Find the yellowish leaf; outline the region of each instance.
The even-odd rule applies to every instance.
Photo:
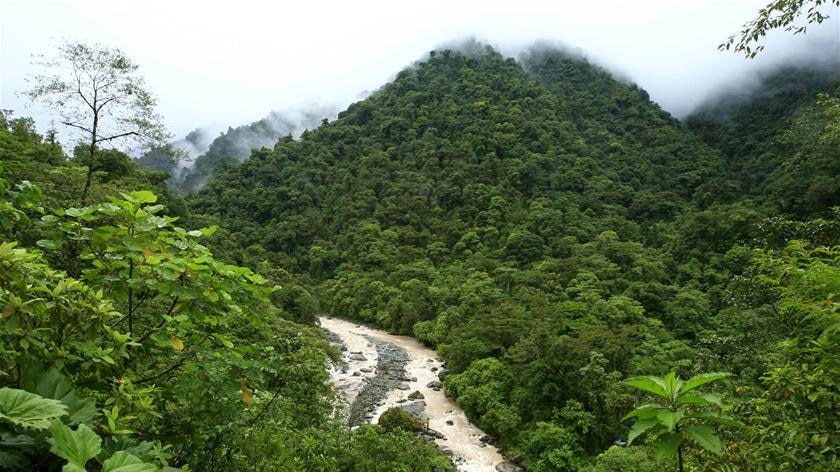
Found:
[[[242,402],[247,405],[249,405],[252,403],[253,395],[253,390],[249,388],[245,380],[241,380]]]
[[[177,337],[172,337],[170,341],[171,344],[173,348],[177,351],[183,351],[184,347],[184,344],[182,340]]]
[[[148,259],[148,258],[152,256],[152,252],[149,248],[145,248],[144,246],[143,252],[144,258]]]

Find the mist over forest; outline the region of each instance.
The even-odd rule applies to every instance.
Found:
[[[182,137],[168,130],[154,80],[146,77],[146,62],[115,46],[66,38],[48,56],[35,57],[21,98],[42,109],[2,110],[0,123],[0,469],[14,471],[170,472],[177,471],[662,472],[837,471],[840,389],[840,61],[829,46],[791,55],[771,52],[777,34],[806,33],[820,45],[840,1],[773,2],[715,47],[744,61],[761,58],[751,67],[704,71],[681,85],[686,96],[662,107],[662,83],[649,88],[625,59],[547,39],[520,46],[509,38],[493,44],[471,37],[435,45],[347,104],[329,93],[306,107],[264,96],[266,116],[241,121],[242,109],[230,107],[224,127],[196,121]],[[263,54],[247,77],[216,94],[221,110],[237,92],[244,102],[275,61],[297,75],[278,38],[274,57]],[[218,49],[230,69],[253,50]],[[361,71],[369,52],[360,50],[350,58],[325,53],[323,61],[353,60]],[[306,80],[321,84],[316,64]],[[198,34],[183,39],[206,48]]]

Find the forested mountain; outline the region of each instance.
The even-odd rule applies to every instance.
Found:
[[[252,150],[264,147],[272,148],[280,137],[291,135],[297,136],[306,129],[315,129],[329,112],[324,109],[304,112],[296,116],[272,111],[268,116],[252,123],[234,128],[230,127],[211,141],[204,130],[198,129],[190,133],[183,139],[172,143],[169,147],[182,152],[186,151],[189,155],[186,162],[178,161],[172,154],[160,150],[150,151],[139,158],[138,162],[141,167],[154,170],[164,170],[170,173],[168,184],[175,191],[182,194],[199,190],[213,173],[220,172],[237,164],[248,158]]]
[[[637,400],[621,381],[627,377],[676,370],[683,375],[722,369],[737,374],[731,384],[749,386],[749,402],[768,401],[764,375],[791,359],[774,357],[776,343],[799,334],[776,329],[777,292],[767,287],[764,298],[755,296],[760,257],[753,250],[773,250],[792,237],[836,244],[836,216],[823,211],[840,200],[828,191],[814,213],[829,218],[810,225],[783,219],[796,214],[760,204],[774,193],[749,183],[753,172],[733,173],[738,152],[723,142],[739,143],[738,132],[690,121],[701,138],[650,101],[646,91],[617,80],[597,65],[557,50],[533,50],[517,61],[473,44],[469,52],[436,51],[364,101],[352,105],[334,121],[295,140],[286,139],[214,179],[190,200],[193,211],[216,215],[243,247],[261,248],[272,264],[297,275],[325,312],[410,334],[437,348],[449,365],[446,389],[483,429],[499,436],[504,447],[531,470],[578,470],[627,431],[620,419]],[[738,445],[727,462],[759,463],[768,470],[800,463],[827,470],[834,454],[806,444],[763,443],[778,434],[766,409],[763,437],[731,431],[729,439]],[[597,464],[625,461],[622,470],[643,470],[652,464],[643,451],[628,447],[600,457]],[[778,162],[768,164],[768,173],[806,185],[808,179]],[[814,429],[820,443],[831,438],[831,420]],[[828,157],[820,166],[828,180],[837,176]],[[714,464],[715,457],[695,449],[696,460]],[[802,458],[788,458],[799,446]],[[811,420],[788,418],[795,425]],[[775,123],[772,129],[795,129]]]
[[[0,244],[0,295],[25,307],[27,272],[48,273],[38,291],[53,293],[78,278],[85,303],[70,308],[86,314],[97,295],[107,299],[92,312],[98,330],[74,323],[68,352],[54,331],[32,331],[42,369],[64,361],[81,372],[67,380],[109,412],[70,425],[101,425],[104,446],[162,466],[189,464],[201,470],[451,470],[452,464],[410,433],[366,426],[350,433],[333,422],[323,366],[331,351],[310,326],[321,312],[413,336],[436,349],[446,363],[444,387],[476,424],[496,438],[509,459],[530,471],[649,472],[675,469],[725,471],[835,471],[838,458],[838,309],[840,238],[837,76],[826,70],[783,69],[752,94],[708,104],[682,124],[664,111],[642,90],[581,57],[551,48],[535,48],[515,60],[474,42],[459,50],[435,50],[370,96],[314,129],[267,143],[238,165],[237,137],[265,131],[260,122],[230,131],[215,141],[194,179],[210,177],[205,187],[182,200],[166,190],[163,173],[140,171],[124,154],[102,150],[87,165],[95,165],[92,205],[76,209],[86,161],[67,159],[54,141],[37,136],[28,121],[4,119],[0,139],[5,180],[31,180],[46,190],[42,206],[30,185],[0,186],[0,236],[20,243]],[[1,372],[30,367],[8,347],[19,339],[17,325],[0,333]],[[59,464],[43,447],[12,458],[24,464]],[[80,345],[105,345],[123,357],[111,366],[100,349],[78,356]],[[0,376],[3,387],[28,388],[19,373]],[[49,305],[37,305],[27,316],[49,320]],[[133,316],[142,335],[123,334]]]
[[[246,268],[223,263],[207,246],[215,227],[184,228],[176,215],[187,216],[181,199],[167,190],[165,172],[142,171],[125,153],[97,148],[92,162],[78,155],[70,160],[52,134],[42,138],[35,130],[32,119],[0,115],[0,401],[0,469],[14,471],[101,470],[105,471],[270,470],[297,472],[302,470],[363,471],[383,470],[455,471],[454,465],[427,442],[406,431],[367,426],[351,431],[334,417],[334,397],[325,368],[328,358],[337,356],[318,330],[288,320],[293,316],[278,306],[285,295],[270,281]],[[88,165],[94,170],[87,203],[81,203]]]
[[[728,93],[705,105],[688,117],[686,122],[705,142],[720,149],[727,158],[727,171],[730,186],[735,190],[728,198],[733,199],[744,196],[750,196],[769,206],[771,211],[794,215],[823,215],[840,200],[840,161],[836,147],[824,140],[824,128],[831,118],[825,97],[821,103],[820,94],[836,97],[840,88],[840,64],[785,67],[763,76],[758,86],[746,93]]]

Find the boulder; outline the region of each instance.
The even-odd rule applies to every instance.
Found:
[[[408,395],[408,399],[411,400],[418,400],[423,399],[425,398],[423,394],[422,393],[418,391],[414,391],[414,392]]]
[[[522,472],[524,469],[521,467],[508,461],[506,461],[501,463],[496,466],[496,472]]]
[[[354,352],[349,355],[349,359],[351,360],[362,361],[367,361],[366,357],[360,353],[358,353]]]

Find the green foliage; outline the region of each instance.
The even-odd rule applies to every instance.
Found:
[[[303,325],[324,312],[377,325],[435,346],[446,363],[444,387],[475,423],[496,436],[509,457],[534,470],[651,470],[676,465],[714,470],[828,470],[836,460],[836,295],[837,234],[836,75],[824,70],[788,69],[769,77],[755,94],[706,106],[684,126],[659,108],[643,89],[613,79],[607,71],[568,52],[534,49],[517,62],[475,43],[463,51],[439,51],[398,75],[393,82],[316,129],[256,151],[242,165],[223,165],[235,130],[217,143],[217,160],[193,176],[197,185],[221,162],[207,186],[189,199],[194,215],[160,189],[165,175],[140,171],[120,153],[98,151],[85,163],[65,161],[52,136],[39,137],[29,120],[5,118],[0,134],[0,156],[11,182],[27,180],[44,189],[2,182],[0,264],[0,385],[61,401],[69,413],[59,417],[74,435],[88,427],[101,438],[101,452],[86,465],[95,469],[160,467],[189,465],[197,470],[452,470],[452,464],[403,428],[362,427],[350,433],[333,422],[324,358],[328,349],[319,332]],[[46,432],[4,422],[0,455],[10,468],[56,470],[66,462],[46,449]],[[717,431],[713,424],[736,424],[716,409],[720,397],[700,391],[717,376],[704,374],[680,383],[679,373],[733,371],[734,406],[723,408],[748,426]],[[610,447],[628,432],[620,417],[638,404],[625,381],[662,399],[637,412],[629,448]],[[91,168],[90,205],[78,207],[79,191]],[[645,433],[656,448],[635,445]]]
[[[757,17],[744,25],[737,41],[735,35],[731,36],[727,42],[719,45],[718,49],[727,51],[731,49],[735,52],[742,53],[749,58],[753,58],[764,49],[764,44],[756,44],[772,30],[781,28],[795,34],[804,34],[810,24],[820,24],[830,18],[825,10],[840,5],[840,1],[836,0],[774,0],[759,11]],[[804,24],[799,22],[804,20]]]
[[[406,431],[415,432],[424,430],[424,425],[421,420],[409,412],[399,407],[389,409],[382,413],[378,421],[378,425],[387,430],[390,431],[400,428]]]
[[[72,472],[85,471],[85,464],[91,459],[97,456],[101,449],[101,438],[86,425],[79,425],[77,429],[73,430],[60,422],[53,422],[50,428],[52,438],[47,439],[51,446],[50,451],[68,462],[62,469],[66,472]]]
[[[836,436],[840,423],[834,407],[840,399],[836,386],[840,368],[838,353],[840,309],[835,299],[840,290],[840,247],[811,247],[799,241],[794,241],[782,250],[756,253],[758,283],[776,293],[774,303],[781,323],[788,327],[787,337],[775,346],[778,352],[762,380],[765,389],[746,405],[748,413],[756,425],[754,454],[765,457],[768,462],[779,468],[808,468],[812,470],[831,470],[838,459]]]
[[[622,418],[622,421],[632,418],[637,418],[628,434],[628,445],[641,435],[646,433],[652,438],[655,456],[660,460],[677,454],[680,472],[684,469],[681,449],[688,438],[705,450],[721,456],[723,452],[722,444],[714,429],[707,422],[712,422],[723,425],[738,426],[737,421],[710,408],[712,406],[722,407],[719,394],[692,392],[703,385],[728,377],[728,373],[713,373],[699,374],[685,381],[681,380],[673,371],[663,377],[645,376],[635,377],[625,380],[626,384],[654,395],[655,400],[665,403],[648,403],[636,408]]]
[[[588,472],[622,472],[626,471],[647,472],[657,472],[663,470],[661,463],[657,463],[651,455],[648,448],[636,446],[631,446],[623,447],[613,446],[606,450],[596,458],[595,463],[591,468],[583,469]]]
[[[608,71],[568,52],[535,48],[517,62],[476,43],[467,52],[441,51],[397,75],[394,81],[317,129],[258,151],[237,167],[215,174],[204,189],[189,197],[192,208],[224,228],[226,256],[254,267],[272,264],[288,290],[273,296],[298,320],[313,312],[307,295],[319,300],[316,309],[410,335],[436,348],[447,364],[446,388],[476,424],[499,436],[502,446],[532,467],[583,469],[627,431],[619,420],[634,402],[621,380],[640,374],[730,370],[753,391],[768,370],[779,331],[770,317],[769,291],[751,291],[751,248],[799,234],[832,238],[833,150],[807,139],[807,129],[830,130],[831,104],[819,113],[812,94],[835,80],[826,71],[785,71],[768,79],[768,91],[699,113],[688,129],[652,103],[644,89],[615,80]],[[684,444],[718,449],[700,420],[689,420]],[[733,451],[751,441],[739,432],[729,432]],[[796,215],[819,215],[824,222],[790,221]],[[737,454],[702,456],[719,464]],[[563,445],[550,441],[548,430],[568,439]],[[809,110],[800,123],[792,110]],[[813,187],[805,174],[819,175]]]
[[[44,398],[39,395],[20,390],[3,387],[0,391],[0,420],[27,429],[47,429],[54,419],[67,415],[67,406],[59,400]]]

